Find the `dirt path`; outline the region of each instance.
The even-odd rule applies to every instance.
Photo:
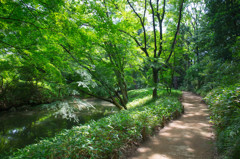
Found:
[[[209,113],[206,104],[203,103],[201,97],[195,95],[189,92],[183,92],[183,104],[185,109],[185,113],[177,120],[173,121],[162,129],[154,136],[139,147],[133,156],[128,159],[209,159],[213,158],[213,146],[212,142],[213,138],[213,134],[211,126],[209,123]]]

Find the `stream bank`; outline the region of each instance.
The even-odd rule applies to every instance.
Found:
[[[16,111],[0,112],[0,156],[5,153],[9,153],[19,148],[22,148],[30,144],[35,143],[44,138],[48,137],[52,137],[64,129],[70,129],[76,125],[83,124],[91,120],[97,120],[101,118],[117,112],[117,110],[113,104],[93,98],[77,100],[74,101],[70,100],[66,101],[56,102],[49,104],[41,105],[34,107],[18,109]],[[65,106],[67,102],[70,109],[71,108],[78,108],[71,112],[73,114],[64,114],[64,111],[68,111]],[[70,118],[74,116],[76,118]],[[58,107],[55,106],[58,105]]]

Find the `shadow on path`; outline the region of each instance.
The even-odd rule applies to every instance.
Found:
[[[206,104],[203,103],[201,97],[189,92],[183,92],[183,99],[182,103],[185,109],[185,113],[177,120],[173,121],[168,125],[162,129],[157,134],[147,141],[140,146],[130,159],[209,159],[213,158],[214,150],[213,143],[213,131],[209,122],[209,113]]]

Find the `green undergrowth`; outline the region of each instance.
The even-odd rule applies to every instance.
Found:
[[[213,123],[215,126],[217,138],[216,144],[220,155],[220,158],[227,159],[239,159],[240,149],[240,84],[236,84],[238,85],[234,85],[226,87],[219,87],[209,92],[205,98],[207,103],[209,104],[209,107],[211,111],[211,119]]]
[[[127,151],[137,143],[153,133],[154,129],[159,126],[164,126],[165,120],[170,120],[179,115],[182,111],[182,106],[178,99],[181,95],[181,91],[173,91],[172,95],[168,95],[165,90],[159,91],[159,98],[156,100],[148,99],[148,96],[152,93],[152,89],[140,89],[140,90],[129,91],[130,101],[129,105],[130,109],[121,111],[118,113],[101,119],[97,121],[93,120],[84,125],[76,126],[69,130],[65,130],[58,134],[54,137],[45,139],[36,144],[29,145],[24,148],[19,150],[9,157],[14,159],[23,158],[79,158],[83,159],[88,158],[96,159],[99,158],[103,159],[116,158],[122,158]]]

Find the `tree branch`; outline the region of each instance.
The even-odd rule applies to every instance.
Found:
[[[153,28],[154,34],[154,58],[156,58],[157,45],[156,34],[155,20],[155,14],[154,9],[152,3],[152,1],[150,0],[150,2],[149,0],[152,12]]]
[[[20,1],[22,2],[20,3],[24,3],[23,4],[29,11],[34,18],[36,18],[36,21],[38,19],[33,13],[27,4],[26,4],[21,0]]]
[[[143,25],[145,21],[146,11],[147,4],[146,0],[145,1],[145,7],[144,12],[143,23]]]
[[[22,20],[11,18],[4,17],[0,17],[0,19],[8,20],[12,21],[16,21],[28,24],[32,25],[38,29],[49,29],[47,28],[43,28],[38,26],[33,23]]]
[[[83,90],[79,90],[82,92],[93,97],[106,101],[114,104],[112,100],[101,97],[96,95]]]
[[[148,50],[143,47],[140,46],[142,46],[138,40],[137,41],[136,37],[132,36],[131,34],[126,32],[127,31],[120,30],[119,31],[124,33],[131,37],[137,44],[140,48],[145,54],[148,58],[149,56],[149,55],[147,51]]]
[[[112,97],[112,93],[110,92],[114,92],[114,90],[110,90],[112,89],[100,79],[94,74],[92,72],[89,68],[80,63],[79,60],[74,57],[70,51],[70,50],[67,49],[64,45],[60,44],[59,45],[75,60],[75,62],[76,62],[82,67],[86,69],[95,79],[99,81],[102,86],[103,87],[107,90],[105,90],[110,96],[111,97]]]
[[[142,18],[140,16],[135,10],[129,1],[130,0],[127,0],[128,3],[133,11],[137,16],[140,20],[140,22],[142,26],[144,33],[144,42],[145,46],[144,49],[141,49],[146,51],[144,51],[147,57],[149,57],[149,55],[147,51],[147,43],[146,32],[144,23],[144,19],[143,21]],[[146,4],[147,6],[146,1],[147,0],[145,0],[145,4],[144,17],[145,19],[146,8]]]
[[[159,47],[158,56],[157,54],[158,58],[161,54],[162,52],[162,47],[163,35],[162,28],[162,24],[165,14],[165,12],[166,0],[164,0],[163,11],[160,19],[159,8],[159,0],[157,0],[157,16],[159,24],[160,36]]]
[[[182,2],[180,6],[180,9],[178,21],[177,28],[174,38],[171,48],[171,51],[166,61],[167,64],[168,62],[169,61],[174,50],[174,49],[176,42],[177,35],[179,31],[181,19],[182,17],[182,13],[184,0],[182,0]]]

